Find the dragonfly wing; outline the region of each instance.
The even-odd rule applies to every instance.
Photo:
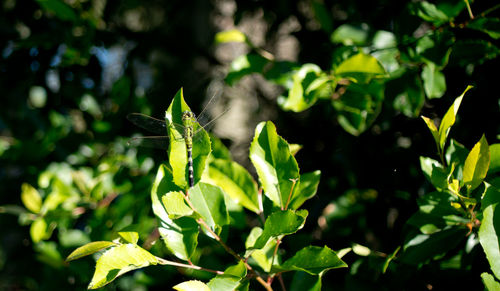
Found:
[[[166,136],[148,136],[144,137],[137,137],[133,138],[128,141],[129,146],[138,147],[144,147],[162,149],[167,150],[169,145],[169,138]]]
[[[127,115],[127,119],[136,125],[153,133],[159,134],[162,135],[166,135],[167,133],[166,128],[166,124],[164,120],[157,119],[140,113],[132,113]]]

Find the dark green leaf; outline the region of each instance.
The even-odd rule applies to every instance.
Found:
[[[499,39],[500,37],[500,19],[496,18],[494,18],[480,17],[468,23],[467,26],[469,28],[481,31],[486,33],[491,37],[495,39]]]
[[[333,31],[333,21],[332,16],[330,12],[326,6],[321,2],[317,1],[313,1],[312,4],[312,8],[314,12],[315,17],[318,21],[320,23],[321,27],[325,32],[330,33]]]
[[[338,112],[338,122],[348,133],[357,136],[364,132],[374,121],[378,115],[382,107],[382,102],[384,98],[384,84],[373,81],[368,84],[350,84],[341,98],[332,102],[333,106]]]
[[[321,276],[317,275],[311,275],[306,272],[301,271],[297,271],[294,275],[293,279],[292,280],[291,287],[290,291],[321,291],[322,284],[321,280]]]
[[[421,109],[424,104],[425,98],[423,87],[419,77],[415,72],[408,71],[400,77],[390,81],[387,85],[387,89],[390,94],[394,96],[393,107],[405,115],[409,117],[417,117],[419,114]]]
[[[340,259],[335,252],[327,247],[308,246],[304,248],[299,251],[291,258],[284,262],[281,266],[277,267],[278,270],[283,271],[288,271],[292,270],[303,271],[308,273],[312,275],[318,275],[322,273],[327,270],[337,268],[347,267],[347,264]]]
[[[450,56],[450,63],[456,63],[461,66],[465,66],[473,64],[481,64],[488,60],[496,58],[500,53],[500,49],[490,42],[483,40],[473,40],[467,39],[465,40],[458,40],[454,43],[452,48],[452,52]]]
[[[313,197],[316,193],[320,179],[321,173],[319,170],[312,172],[303,174],[300,176],[300,180],[298,184],[299,189],[292,198],[289,205],[289,209],[297,209],[307,200]]]
[[[499,143],[495,144],[491,144],[489,148],[491,161],[490,159],[490,166],[488,172],[488,174],[492,174],[496,173],[500,171],[500,144]]]
[[[446,90],[446,86],[445,77],[443,73],[436,67],[434,63],[427,63],[425,67],[423,68],[421,77],[422,77],[424,87],[426,95],[430,99],[435,98],[439,98],[443,96]]]
[[[56,17],[62,20],[72,21],[75,22],[78,18],[74,10],[63,1],[57,0],[37,0],[37,1],[44,10],[54,13]]]
[[[439,26],[449,21],[449,17],[444,12],[440,10],[433,4],[426,1],[422,1],[418,2],[412,3],[411,8],[410,8],[413,13],[421,18],[426,21],[432,22],[434,25]]]

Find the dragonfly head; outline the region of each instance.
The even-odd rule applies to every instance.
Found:
[[[195,118],[195,116],[193,112],[189,111],[184,111],[182,114],[182,118],[183,122],[190,120],[194,120]]]

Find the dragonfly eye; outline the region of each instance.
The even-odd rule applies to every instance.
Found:
[[[194,113],[190,111],[184,111],[182,115],[182,119],[185,120],[194,119],[195,117]]]

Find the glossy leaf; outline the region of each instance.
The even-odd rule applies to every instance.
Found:
[[[258,201],[258,192],[257,185],[248,171],[236,162],[226,160],[216,159],[210,162],[208,172],[209,179],[215,184],[223,189],[224,192],[234,201],[246,208],[256,213],[260,213]]]
[[[296,191],[294,196],[291,199],[288,209],[297,209],[307,200],[311,198],[316,194],[320,179],[321,173],[319,170],[313,172],[302,174],[300,177],[300,182],[298,185],[298,191]]]
[[[368,83],[371,79],[376,78],[382,78],[387,76],[387,73],[384,68],[375,57],[363,53],[359,53],[342,62],[335,70],[335,76],[342,78],[348,78],[355,82],[364,83]]]
[[[435,98],[439,98],[443,96],[446,90],[446,84],[444,74],[436,67],[434,63],[427,63],[425,67],[423,68],[421,77],[422,75],[423,84],[426,95],[429,99]]]
[[[478,234],[481,245],[485,253],[493,273],[498,278],[500,278],[500,215],[498,206],[500,201],[500,191],[494,187],[488,184],[486,184],[485,192],[483,196],[481,208],[483,216]]]
[[[331,36],[331,41],[334,43],[341,43],[347,46],[352,45],[364,45],[367,43],[369,35],[369,26],[365,24],[359,25],[361,26],[356,26],[348,24],[343,24],[334,31]]]
[[[133,244],[137,244],[139,238],[139,234],[136,232],[118,232],[118,234],[125,242]]]
[[[431,132],[432,135],[435,141],[436,145],[439,145],[439,133],[433,120],[424,116],[421,116],[421,117],[424,121]]]
[[[186,281],[176,285],[172,288],[178,291],[210,291],[211,289],[204,283],[200,281],[194,280],[189,280],[191,281]]]
[[[465,90],[460,96],[456,98],[454,102],[450,107],[444,116],[439,127],[439,147],[443,150],[449,133],[451,129],[451,127],[455,122],[457,113],[463,98],[466,92],[472,88],[472,86],[468,86]]]
[[[184,100],[183,91],[181,88],[175,96],[165,114],[170,142],[168,151],[169,163],[172,168],[173,180],[175,184],[184,189],[188,187],[188,161],[186,144],[183,138],[184,134],[184,128],[181,128],[177,125],[183,124],[182,119],[183,112],[187,111],[191,111]],[[200,180],[206,165],[207,158],[211,151],[210,144],[210,139],[207,132],[196,122],[194,122],[193,131],[198,133],[202,137],[193,141],[192,157],[193,161],[194,179],[195,184]]]
[[[490,155],[489,148],[488,144],[484,135],[483,135],[480,140],[473,148],[470,152],[466,159],[463,171],[463,181],[467,186],[469,191],[475,189],[483,180],[485,178],[488,171],[490,160]]]
[[[154,213],[160,220],[170,222],[171,220],[162,202],[162,196],[172,191],[178,191],[182,189],[173,183],[173,178],[172,171],[165,165],[163,164],[159,166],[155,180],[151,191],[152,207]]]
[[[219,32],[215,35],[215,42],[218,43],[239,42],[247,42],[247,38],[245,34],[242,32],[236,29],[231,29],[233,30],[230,30]]]
[[[308,212],[305,210],[300,210],[295,212],[290,210],[284,211],[278,211],[274,212],[268,216],[265,222],[263,231],[254,244],[250,249],[260,249],[264,247],[267,243],[270,238],[291,234],[296,232],[302,228],[305,222]]]
[[[426,177],[432,184],[437,189],[442,191],[448,189],[448,173],[439,162],[427,157],[420,157],[420,162],[421,168],[423,172]]]
[[[187,217],[182,217],[173,221],[161,221],[160,226],[158,229],[167,249],[175,256],[180,259],[185,261],[189,260],[194,253],[198,244],[199,226],[197,222],[193,218]]]
[[[225,81],[232,86],[243,77],[250,74],[255,73],[259,73],[263,72],[264,66],[270,62],[259,54],[249,54],[247,55],[242,55],[233,60],[231,64],[229,72],[226,77]]]
[[[229,223],[229,218],[224,199],[224,193],[220,187],[200,182],[189,190],[189,198],[194,207],[194,209],[205,221],[211,228],[213,231]]]
[[[468,23],[467,26],[469,28],[481,31],[488,34],[491,38],[498,39],[500,38],[500,19],[497,18],[479,17]]]
[[[231,266],[226,269],[222,275],[218,275],[209,281],[208,286],[210,290],[231,291],[235,290],[240,284],[241,279],[243,279],[246,275],[246,268],[243,262],[241,260],[237,265]]]
[[[411,8],[412,12],[424,20],[434,23],[437,26],[439,26],[450,20],[448,16],[444,12],[440,10],[433,4],[426,1],[416,2],[411,4],[413,4]]]
[[[289,196],[293,196],[298,187],[293,187],[293,182],[289,179],[295,179],[299,178],[299,170],[297,162],[291,153],[288,143],[281,137],[277,133],[273,122],[260,122],[255,131],[255,135],[250,147],[250,159],[255,167],[266,196],[282,208],[284,208]]]
[[[26,183],[23,183],[21,189],[21,199],[25,207],[30,211],[34,213],[39,213],[41,209],[42,205],[42,199],[39,193],[35,188],[30,185]]]
[[[158,262],[157,258],[145,250],[135,244],[124,244],[112,248],[103,253],[96,264],[96,269],[93,277],[88,287],[90,289],[97,289],[109,283],[119,276],[129,271],[148,266],[157,264]]]
[[[327,247],[308,246],[304,248],[299,251],[291,258],[284,262],[281,266],[277,267],[278,270],[286,271],[291,270],[303,271],[308,273],[312,275],[318,275],[330,269],[340,268],[347,267],[347,264],[340,259],[334,251]]]
[[[91,242],[80,247],[74,250],[66,259],[66,261],[70,261],[75,260],[102,250],[117,245],[116,243],[108,241],[94,241],[96,242]]]
[[[186,203],[184,198],[184,194],[178,191],[173,191],[166,194],[162,196],[162,202],[165,209],[171,219],[176,219],[183,216],[187,216],[192,215],[193,211]]]

